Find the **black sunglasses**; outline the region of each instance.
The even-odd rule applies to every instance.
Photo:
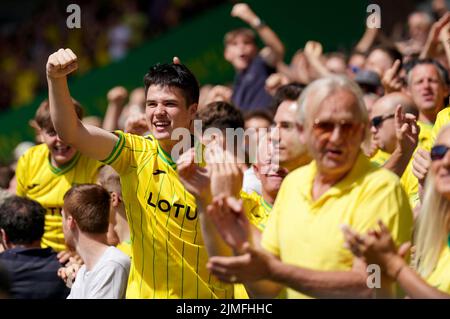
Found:
[[[446,154],[450,147],[449,147],[445,145],[436,145],[432,147],[430,156],[432,161],[439,160],[441,160]]]
[[[396,117],[395,116],[395,114],[391,114],[386,116],[379,115],[381,116],[377,116],[371,119],[371,125],[376,128],[378,128],[383,122],[384,121],[390,118]]]

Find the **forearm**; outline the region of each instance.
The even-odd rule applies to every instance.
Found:
[[[102,127],[104,129],[108,131],[113,131],[117,129],[118,129],[118,121],[123,109],[122,106],[119,105],[115,103],[110,103],[107,108],[103,122]]]
[[[86,155],[98,160],[103,160],[107,158],[113,149],[118,139],[115,135],[102,129],[92,126],[83,124],[78,118],[69,92],[66,77],[55,79],[48,79],[49,93],[49,100],[51,117],[56,131],[64,142],[71,145]]]
[[[327,76],[331,74],[328,70],[322,63],[320,60],[320,59],[314,57],[312,58],[308,58],[308,60],[310,64],[321,77],[323,77]]]
[[[366,53],[370,48],[374,42],[376,38],[378,33],[378,29],[374,28],[366,28],[365,32],[360,40],[357,44],[355,48],[356,51],[359,52]]]
[[[281,263],[273,270],[271,279],[290,288],[315,298],[368,298],[372,296],[372,291],[367,285],[365,276],[358,272],[352,271],[317,271],[298,267],[291,265],[283,264]]]
[[[401,287],[409,297],[414,298],[422,299],[426,298],[441,299],[449,299],[450,295],[446,294],[431,286],[427,283],[412,269],[405,264],[401,270],[397,278],[397,281]]]
[[[75,109],[69,90],[66,77],[63,77],[55,79],[48,78],[50,112],[53,123],[58,134],[66,143],[73,144],[76,140],[79,123],[80,122],[77,116]]]
[[[442,44],[444,48],[447,61],[449,64],[450,66],[450,39],[447,39],[447,41],[441,41]]]
[[[282,61],[284,58],[285,52],[285,48],[283,44],[279,38],[276,34],[269,26],[265,25],[256,29],[258,33],[259,36],[264,44],[273,50],[273,51],[276,55],[276,61]]]
[[[396,148],[390,157],[385,163],[383,167],[391,171],[400,177],[402,176],[411,158],[412,154],[412,153],[408,152],[404,152],[402,151],[398,148]]]
[[[207,215],[206,212],[206,205],[198,201],[197,204],[197,208],[199,215],[202,234],[202,237],[209,257],[216,256],[234,256],[232,249],[225,243],[220,234],[217,230],[215,225]]]

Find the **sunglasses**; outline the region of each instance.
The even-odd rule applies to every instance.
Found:
[[[436,145],[432,147],[430,156],[432,161],[441,160],[446,154],[450,147],[449,147],[445,145]]]
[[[343,120],[337,123],[332,121],[321,121],[317,118],[314,122],[313,127],[313,131],[316,136],[321,136],[325,134],[330,134],[335,130],[336,126],[340,127],[341,133],[346,136],[347,136],[353,133],[359,128],[360,124],[361,123],[349,122]]]
[[[379,115],[381,116],[377,116],[371,119],[371,125],[376,128],[377,128],[386,120],[390,118],[396,117],[395,116],[395,114],[391,114],[386,116]]]

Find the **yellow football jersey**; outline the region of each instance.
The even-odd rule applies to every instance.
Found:
[[[202,238],[195,197],[187,191],[179,179],[176,169],[176,165],[171,158],[160,146],[157,140],[151,136],[144,137],[116,131],[119,139],[114,149],[104,163],[112,166],[120,175],[124,202],[130,229],[132,248],[132,260],[126,298],[233,298],[233,286],[222,283],[207,270],[208,255]]]
[[[243,202],[244,210],[250,222],[262,232],[264,229],[271,210],[273,206],[266,201],[265,201],[263,197],[255,192],[254,191],[251,195],[241,190],[240,195]]]
[[[88,183],[95,183],[98,170],[103,164],[100,162],[77,153],[72,160],[62,167],[54,167],[50,161],[50,153],[46,144],[41,144],[31,148],[19,159],[16,170],[17,184],[17,195],[21,196],[25,196],[38,202],[47,210],[45,218],[45,231],[41,243],[43,247],[50,247],[57,251],[65,250],[64,236],[62,229],[62,217],[61,212],[63,204],[63,198],[66,192],[74,185]]]
[[[132,254],[131,241],[127,240],[128,241],[123,241],[119,243],[116,247],[124,253],[131,258],[132,256]]]
[[[249,221],[262,232],[268,219],[270,212],[272,209],[272,205],[265,201],[263,197],[255,192],[249,194],[241,190],[240,195],[243,202],[244,210]],[[234,284],[234,299],[250,299],[243,284]]]

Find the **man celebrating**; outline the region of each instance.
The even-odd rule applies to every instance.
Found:
[[[323,297],[368,297],[373,294],[366,284],[367,274],[365,264],[350,254],[344,247],[344,239],[340,231],[340,224],[347,223],[364,232],[375,226],[378,218],[386,222],[397,243],[401,243],[410,240],[412,228],[412,213],[406,196],[396,176],[387,170],[376,168],[361,151],[361,144],[367,140],[368,117],[360,89],[349,79],[338,75],[314,81],[300,96],[299,120],[302,128],[302,137],[313,159],[311,163],[292,172],[284,180],[263,234],[262,245],[264,250],[252,247],[247,243],[235,248],[243,255],[232,257],[212,257],[208,265],[215,275],[227,282],[243,281],[250,295],[258,297],[272,297],[277,295],[284,285],[288,287],[288,298]],[[390,289],[391,285],[382,285],[383,292]],[[230,232],[243,233],[228,226]],[[224,225],[220,224],[221,232],[225,232]]]
[[[127,298],[232,298],[232,286],[221,283],[209,273],[205,266],[208,258],[200,230],[197,213],[196,199],[187,191],[179,180],[175,163],[170,154],[177,140],[171,140],[172,132],[178,128],[189,129],[196,112],[199,94],[198,84],[193,74],[182,64],[166,64],[153,66],[144,78],[146,98],[145,117],[152,134],[146,137],[128,134],[118,131],[114,134],[104,130],[81,123],[76,117],[68,89],[66,75],[77,69],[77,56],[69,49],[61,49],[49,57],[47,65],[47,73],[51,114],[57,132],[65,142],[75,147],[86,155],[112,166],[120,174],[131,235],[133,257],[127,291]]]

